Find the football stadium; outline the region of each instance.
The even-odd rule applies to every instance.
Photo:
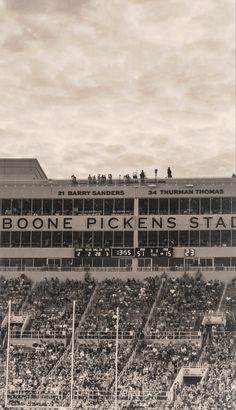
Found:
[[[0,159],[0,340],[1,344],[0,379],[0,396],[2,408],[17,409],[40,408],[70,409],[133,410],[149,409],[164,410],[233,410],[235,405],[236,269],[236,179],[234,174],[226,178],[175,178],[169,166],[165,178],[159,178],[157,169],[150,178],[143,170],[115,178],[110,174],[89,175],[87,179],[81,179],[76,173],[63,180],[49,179],[37,159]]]

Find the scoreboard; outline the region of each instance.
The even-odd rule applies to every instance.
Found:
[[[135,253],[134,248],[112,248],[112,256],[115,257],[134,257]]]
[[[150,248],[135,248],[135,257],[139,258],[139,257],[143,258],[162,257],[172,257],[173,255],[173,248],[166,247],[162,248],[163,247],[154,248],[156,247],[152,247]]]
[[[111,248],[75,248],[75,257],[81,258],[86,257],[110,257],[111,255]]]
[[[159,248],[154,247],[150,248],[141,247],[139,248],[75,248],[75,257],[81,258],[86,257],[127,257],[143,258],[162,257],[173,257],[173,248],[165,247],[157,247]]]

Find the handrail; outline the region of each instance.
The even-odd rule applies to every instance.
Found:
[[[9,391],[8,395],[9,399],[13,399],[22,398],[30,400],[56,400],[65,398],[68,392],[61,390],[56,393],[44,393],[37,391],[32,391],[26,390],[20,389],[22,390],[15,390]],[[119,388],[118,393],[119,401],[125,401],[130,400],[131,395],[133,399],[139,399],[143,400],[151,396],[155,398],[162,398],[167,396],[167,390],[158,391],[144,390],[131,392],[127,390]],[[94,390],[84,389],[79,389],[73,391],[73,398],[76,400],[85,398],[93,400],[97,398],[101,398],[113,400],[114,398],[114,392]]]
[[[78,331],[77,334],[77,339],[116,339],[116,331],[91,331],[87,330],[89,331]],[[135,338],[136,334],[134,331],[119,331],[118,334],[119,340],[125,339],[129,339],[131,340]]]
[[[180,339],[196,340],[200,340],[201,336],[201,333],[198,331],[159,331],[158,333],[154,332],[147,333],[145,339],[148,340],[153,340],[166,339],[170,340],[177,339],[182,340]]]
[[[132,271],[132,267],[131,266],[121,267],[89,267],[89,269],[88,270],[85,266],[83,267],[59,267],[51,266],[53,267],[48,266],[36,267],[23,267],[19,266],[11,267],[4,267],[0,266],[0,272],[13,272],[17,271],[26,272],[33,272],[50,271],[61,272],[59,271],[66,272],[87,272],[87,270],[94,272],[123,272]]]
[[[66,334],[63,334],[62,331],[54,331],[44,332],[29,330],[30,331],[25,331],[21,333],[20,331],[12,331],[11,334],[11,339],[65,339],[66,337],[71,335],[71,331],[69,330],[67,330]]]
[[[183,266],[176,266],[178,267],[172,266],[165,266],[167,267],[153,265],[151,268],[151,266],[145,267],[139,267],[138,266],[137,271],[146,272],[146,271],[150,272],[155,271],[178,272],[190,271],[192,272],[197,271],[199,268],[201,272],[202,271],[236,271],[236,266],[223,266],[225,267],[219,266],[214,266],[216,267],[208,266],[201,266],[197,267],[191,266],[187,266],[185,270]]]
[[[149,315],[143,330],[144,334],[146,334],[148,330],[150,321],[151,321],[153,314],[154,311],[159,300],[162,290],[163,285],[165,282],[165,278],[162,278],[161,281],[161,283],[158,289],[157,294],[151,309],[149,313]]]
[[[39,272],[43,271],[68,272],[85,272],[88,270],[92,272],[123,272],[132,271],[132,265],[124,267],[90,267],[88,269],[84,266],[72,267],[66,266],[62,267],[50,266],[32,267],[28,266],[22,267],[24,266],[17,266],[13,267],[5,266],[0,266],[0,272],[13,272],[17,271],[26,272]],[[184,272],[184,268],[182,266],[178,267],[166,266],[151,266],[147,267],[137,267],[136,271],[141,272],[164,272],[162,271],[171,272]],[[198,269],[205,272],[224,271],[236,271],[236,266],[223,266],[225,267],[220,266],[210,267],[211,266],[203,267],[198,267],[188,266],[186,270],[190,272],[194,272]]]
[[[21,331],[11,331],[11,339],[23,339],[21,340],[28,339],[65,339],[71,336],[72,331],[68,329],[65,335],[60,331],[55,331],[45,332],[35,331],[31,331],[24,331],[21,335]],[[77,337],[76,338],[77,340],[82,339],[116,339],[116,331],[87,331],[79,331],[76,333]],[[132,340],[136,337],[136,333],[133,331],[119,331],[118,335],[120,340],[124,339],[128,339]]]

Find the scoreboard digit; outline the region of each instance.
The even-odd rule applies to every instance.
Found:
[[[109,248],[88,248],[90,249],[82,248],[75,248],[75,257],[79,258],[88,257],[95,257],[93,258],[102,257],[110,257],[111,255],[111,249]]]
[[[134,255],[134,248],[112,248],[111,256],[114,257],[133,257]]]
[[[162,257],[172,257],[173,255],[173,248],[167,248],[169,247],[161,248],[157,247],[159,248],[135,248],[135,257],[139,258],[143,258]]]
[[[157,248],[150,247],[150,248],[141,247],[139,248],[87,248],[89,249],[83,248],[75,248],[75,257],[80,258],[91,257],[95,258],[104,257],[129,257],[141,258],[164,257],[173,257],[173,248],[164,247],[162,248],[157,247]],[[196,251],[192,249],[185,249],[185,256],[193,256],[191,251]],[[189,251],[189,255],[187,255],[187,251]]]
[[[146,248],[135,248],[135,257],[137,258],[141,258],[146,257]]]
[[[187,257],[194,257],[195,255],[195,249],[193,248],[186,248],[184,251],[184,256]]]

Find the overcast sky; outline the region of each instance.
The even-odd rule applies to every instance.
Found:
[[[69,177],[73,174],[83,178],[89,174],[112,173],[114,177],[143,169],[149,177],[154,176],[154,169],[158,168],[159,177],[165,177],[168,165],[172,168],[173,176],[231,176],[235,169],[235,0],[0,0],[0,157],[17,157],[38,158],[47,176],[52,178]]]

